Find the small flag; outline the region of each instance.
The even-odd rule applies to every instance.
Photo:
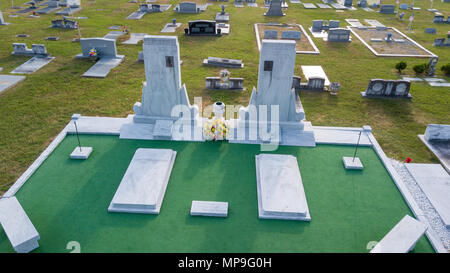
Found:
[[[409,19],[410,22],[412,23],[414,19],[414,13],[412,13]]]

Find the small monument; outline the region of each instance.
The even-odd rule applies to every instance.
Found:
[[[385,39],[386,42],[392,42],[393,41],[392,38],[392,32],[388,32]]]
[[[282,10],[282,4],[281,0],[271,0],[270,3],[270,5],[268,11],[263,15],[268,16],[285,16],[285,15]]]
[[[216,14],[215,21],[220,22],[229,22],[229,18],[230,16],[229,14],[225,12],[225,5],[221,5],[222,12],[221,10],[221,12]]]
[[[439,59],[438,56],[434,56],[436,57],[431,58],[429,62],[429,70],[427,75],[429,76],[433,76],[435,75],[436,67],[438,60]]]
[[[221,90],[244,90],[243,83],[243,78],[231,78],[230,75],[231,74],[228,70],[224,69],[220,71],[220,77],[207,77],[206,80],[206,89]]]

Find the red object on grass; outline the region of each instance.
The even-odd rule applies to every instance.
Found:
[[[412,160],[410,157],[407,157],[405,161],[405,163],[409,163],[413,161]]]

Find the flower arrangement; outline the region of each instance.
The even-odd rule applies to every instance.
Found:
[[[97,57],[98,56],[98,52],[97,49],[93,48],[89,51],[89,56],[92,57]]]
[[[209,141],[214,140],[216,141],[221,140],[228,139],[229,133],[227,122],[222,118],[212,118],[214,119],[209,119],[205,122],[203,130],[203,134],[206,140]]]

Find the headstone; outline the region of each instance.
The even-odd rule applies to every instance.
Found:
[[[407,4],[400,4],[400,5],[399,9],[403,10],[407,10],[409,7],[409,5]]]
[[[349,42],[351,41],[350,36],[350,31],[349,29],[339,28],[329,29],[328,34],[327,41],[330,42]]]
[[[208,57],[208,58],[203,60],[203,64],[213,66],[221,67],[238,68],[243,68],[244,66],[242,60],[229,59],[223,58],[212,57]]]
[[[369,84],[365,92],[361,92],[362,97],[368,97],[391,98],[407,98],[411,99],[413,97],[409,93],[411,82],[402,80],[390,80],[376,79],[372,79]]]
[[[429,70],[427,76],[433,76],[435,75],[436,67],[437,64],[439,59],[437,55],[436,57],[431,58],[429,62]]]
[[[221,12],[216,14],[215,19],[215,21],[220,22],[228,22],[229,20],[230,15],[229,14],[225,12],[225,5],[221,5],[222,9],[222,11]]]
[[[385,39],[386,42],[392,42],[392,32],[388,32]]]
[[[424,137],[426,141],[449,141],[450,139],[450,125],[440,124],[428,124],[428,125],[424,134]]]
[[[435,15],[433,19],[433,23],[446,23],[446,22],[445,19],[444,21],[445,17],[444,15]]]
[[[278,39],[278,31],[276,30],[264,30],[264,38],[262,39]]]
[[[263,39],[260,54],[257,89],[253,89],[248,107],[239,109],[239,127],[244,128],[248,127],[252,124],[258,124],[258,126],[268,126],[273,123],[272,132],[268,135],[263,135],[259,132],[252,133],[251,138],[264,142],[280,142],[280,129],[292,130],[293,135],[297,135],[297,139],[301,139],[303,146],[315,145],[314,134],[312,130],[305,130],[304,111],[300,108],[296,106],[300,99],[297,92],[292,87],[296,53],[296,42],[292,40],[273,40]],[[272,120],[272,116],[269,112],[265,117],[268,119],[258,118],[258,109],[264,108],[270,112],[273,107],[278,107],[278,120]],[[250,111],[257,111],[251,114]]]
[[[426,28],[425,31],[425,33],[432,34],[436,34],[436,28]]]
[[[321,32],[323,28],[323,20],[313,20],[312,28],[312,32]]]
[[[395,5],[381,5],[380,8],[379,13],[386,14],[394,14],[396,13],[395,9]]]
[[[217,21],[203,20],[197,20],[195,21],[191,21],[188,23],[188,27],[185,31],[185,35],[210,36],[219,36],[221,35],[221,31],[217,29],[216,22]]]
[[[30,49],[28,49],[26,44],[24,43],[13,43],[13,50],[12,54],[17,55],[28,55],[33,54],[33,51]]]
[[[282,3],[281,0],[272,0],[271,2],[270,0],[270,5],[268,11],[263,15],[268,16],[283,16],[285,15],[282,10],[282,6],[281,8]]]
[[[287,39],[300,40],[301,38],[301,32],[299,31],[283,31],[281,34],[281,38],[283,39]]]
[[[175,9],[176,12],[183,13],[198,13],[200,12],[200,8],[198,8],[196,3],[194,2],[180,2],[176,8]]]
[[[339,28],[340,22],[339,20],[330,20],[328,26],[329,29],[334,28]]]
[[[45,45],[41,44],[33,44],[32,46],[32,50],[34,54],[39,55],[47,56],[48,55]]]
[[[78,57],[90,58],[90,54],[89,53],[91,49],[96,49],[98,52],[98,56],[99,58],[106,57],[116,58],[118,56],[117,53],[115,40],[111,39],[101,38],[83,38],[79,40],[82,48],[82,53]]]
[[[157,36],[149,35],[144,38],[143,50],[146,79],[147,81],[143,84],[142,95],[142,101],[135,104],[133,109],[136,114],[133,119],[135,123],[154,123],[159,119],[166,119],[177,120],[180,116],[172,116],[172,110],[176,107],[184,107],[190,111],[190,117],[183,116],[184,119],[195,119],[198,114],[198,107],[190,105],[185,85],[182,85],[181,80],[180,57],[178,40],[177,36]],[[159,80],[153,80],[156,76]]]
[[[367,8],[367,0],[362,0],[358,1],[358,6],[362,8]]]

